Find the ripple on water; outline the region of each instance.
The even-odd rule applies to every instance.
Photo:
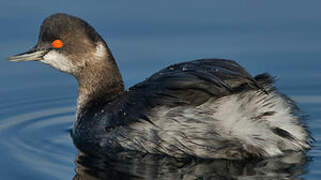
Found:
[[[70,131],[74,118],[75,108],[69,105],[73,103],[73,98],[64,97],[62,98],[45,98],[34,100],[27,99],[3,104],[0,105],[1,112],[0,131],[0,149],[3,157],[4,155],[10,157],[11,161],[6,163],[11,169],[15,169],[14,166],[20,167],[23,166],[21,170],[25,173],[28,171],[49,175],[52,177],[60,179],[65,179],[73,176],[73,161],[76,155],[76,150],[73,145],[70,135]]]

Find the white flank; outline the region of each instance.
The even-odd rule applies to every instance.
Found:
[[[298,117],[291,114],[291,106],[287,100],[276,92],[265,93],[253,91],[249,91],[239,94],[235,94],[216,99],[211,99],[207,102],[197,107],[182,106],[170,108],[164,106],[155,108],[151,117],[155,125],[148,123],[136,123],[131,126],[131,131],[127,133],[131,140],[120,140],[122,146],[130,149],[137,150],[145,149],[147,152],[156,153],[163,153],[178,157],[185,153],[205,158],[225,158],[232,159],[241,157],[238,147],[253,154],[258,153],[266,157],[281,155],[284,151],[289,150],[299,151],[309,147],[306,141],[308,137],[306,132],[300,123]],[[281,136],[272,131],[277,128],[281,129],[292,135],[293,139],[289,139]],[[270,113],[269,115],[264,116],[264,113]],[[155,138],[161,140],[155,142]]]

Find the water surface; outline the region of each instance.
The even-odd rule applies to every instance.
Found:
[[[244,178],[251,176],[258,179],[269,176],[276,177],[298,177],[306,179],[318,179],[321,175],[321,128],[321,60],[321,3],[317,1],[260,1],[249,0],[234,2],[209,0],[199,1],[188,0],[184,1],[116,1],[103,2],[99,1],[86,1],[68,2],[60,0],[52,1],[35,0],[27,3],[23,0],[0,2],[0,84],[0,179],[69,179],[81,177],[95,179],[95,174],[110,179],[123,179],[144,177],[177,179],[178,178],[193,179],[201,177],[205,179]],[[26,50],[34,45],[39,31],[39,26],[45,17],[56,12],[63,12],[78,16],[92,24],[108,43],[118,63],[127,87],[140,81],[167,65],[183,61],[207,57],[227,58],[236,60],[253,75],[263,72],[268,72],[278,77],[277,87],[296,101],[308,117],[307,123],[311,130],[316,141],[312,150],[305,155],[290,154],[282,159],[273,159],[262,162],[228,162],[224,161],[206,162],[174,162],[166,158],[133,156],[130,160],[113,160],[80,156],[73,145],[69,134],[74,118],[77,83],[71,76],[58,72],[47,66],[37,62],[19,63],[11,63],[4,61],[5,57]],[[90,166],[100,164],[99,168]]]

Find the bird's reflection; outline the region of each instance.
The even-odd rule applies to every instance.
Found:
[[[307,158],[304,153],[292,152],[287,154],[286,156],[262,160],[233,161],[225,160],[206,160],[188,159],[180,160],[168,157],[148,155],[144,155],[132,152],[126,152],[126,153],[115,155],[108,157],[92,157],[87,155],[81,154],[78,155],[75,161],[76,165],[76,174],[73,179],[76,180],[87,180],[110,179],[120,180],[124,179],[128,180],[133,179],[182,179],[186,180],[203,179],[225,179],[285,179],[297,178],[304,173],[305,166],[307,162]]]

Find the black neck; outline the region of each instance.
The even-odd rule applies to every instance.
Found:
[[[115,99],[119,96],[124,92],[124,85],[118,67],[111,55],[105,60],[99,60],[89,65],[82,70],[76,77],[78,81],[79,86],[78,91],[77,114],[81,113],[83,111],[90,106],[96,106],[98,107],[106,103]]]

